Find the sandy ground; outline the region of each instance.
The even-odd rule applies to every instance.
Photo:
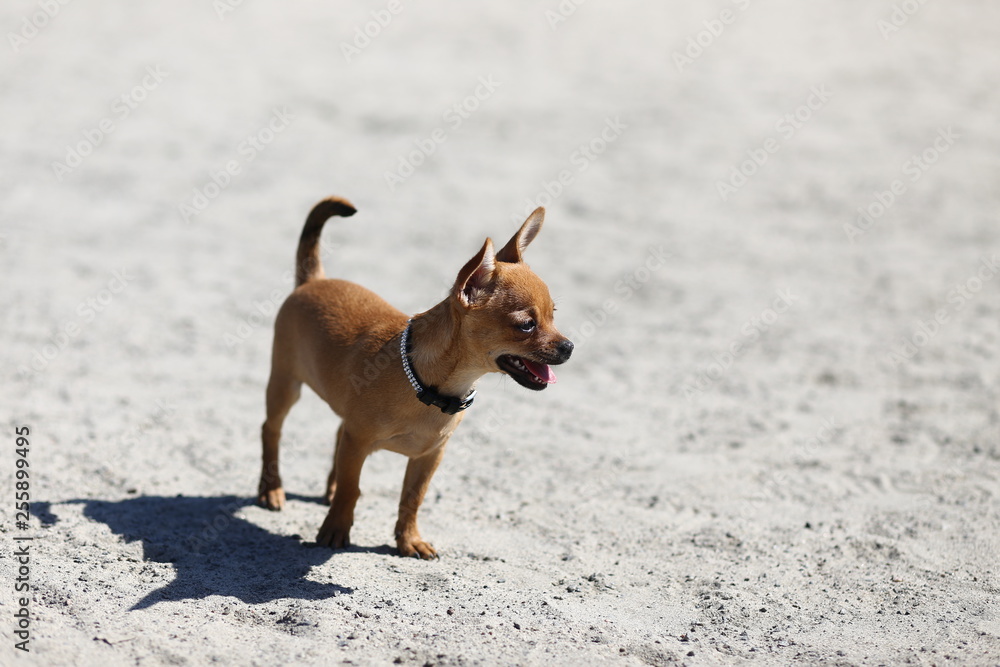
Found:
[[[347,8],[328,3],[40,3],[17,0],[3,5],[0,240],[4,450],[0,488],[0,663],[7,665],[621,664],[1000,665],[1000,417],[998,413],[1000,97],[999,7],[975,0],[811,3],[775,0],[561,3],[374,2]],[[337,553],[309,545],[326,510],[319,502],[338,422],[318,397],[305,395],[286,423],[283,458],[289,508],[273,514],[253,506],[274,309],[288,292],[296,238],[311,203],[331,193],[349,197],[361,212],[325,232],[327,274],[361,282],[409,313],[432,306],[488,234],[505,240],[534,203],[548,205],[547,224],[528,256],[559,302],[557,321],[578,345],[558,384],[539,395],[490,375],[436,476],[422,513],[422,530],[442,554],[435,563],[400,559],[390,546],[404,459],[385,452],[367,462],[351,550]],[[15,524],[16,427],[29,427],[31,522]],[[30,654],[16,650],[18,550],[29,545]]]

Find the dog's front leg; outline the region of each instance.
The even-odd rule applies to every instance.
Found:
[[[422,540],[417,526],[417,513],[427,491],[430,481],[442,458],[445,448],[443,444],[429,453],[417,458],[411,458],[408,463],[400,499],[398,519],[395,530],[397,547],[402,557],[417,556],[424,559],[437,558],[437,552],[430,544]]]
[[[349,536],[353,522],[355,506],[360,495],[359,482],[362,468],[369,451],[367,444],[354,437],[347,428],[342,426],[339,433],[335,454],[334,473],[336,477],[335,488],[330,509],[319,531],[317,538],[318,544],[336,549],[344,548],[350,545]]]

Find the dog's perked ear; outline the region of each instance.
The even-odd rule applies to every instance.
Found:
[[[482,248],[460,271],[453,289],[454,294],[462,305],[468,307],[474,304],[484,293],[493,281],[496,268],[496,258],[491,238],[487,238]]]
[[[518,263],[522,261],[522,254],[524,250],[535,238],[542,227],[545,211],[544,207],[538,207],[528,217],[519,230],[497,254],[496,259],[503,262],[512,263]]]

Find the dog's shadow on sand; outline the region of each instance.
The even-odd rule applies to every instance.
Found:
[[[38,502],[32,504],[32,512],[46,526],[56,525],[58,518],[51,510],[63,504],[83,504],[86,518],[104,523],[127,541],[142,541],[145,560],[171,564],[175,571],[175,579],[144,596],[132,609],[148,608],[159,602],[204,598],[212,595],[231,596],[251,605],[283,598],[317,600],[354,592],[352,588],[306,578],[312,568],[329,560],[336,552],[303,542],[299,536],[283,536],[270,533],[241,517],[242,509],[254,505],[251,499],[236,496],[184,497],[142,496],[119,501],[74,500],[54,504]],[[350,550],[390,554],[393,550],[386,546]]]

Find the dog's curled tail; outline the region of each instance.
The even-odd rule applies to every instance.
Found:
[[[301,234],[297,252],[296,269],[296,286],[324,277],[319,248],[319,241],[324,224],[331,216],[350,217],[357,211],[346,199],[335,197],[329,197],[322,200],[315,205],[308,216]]]

